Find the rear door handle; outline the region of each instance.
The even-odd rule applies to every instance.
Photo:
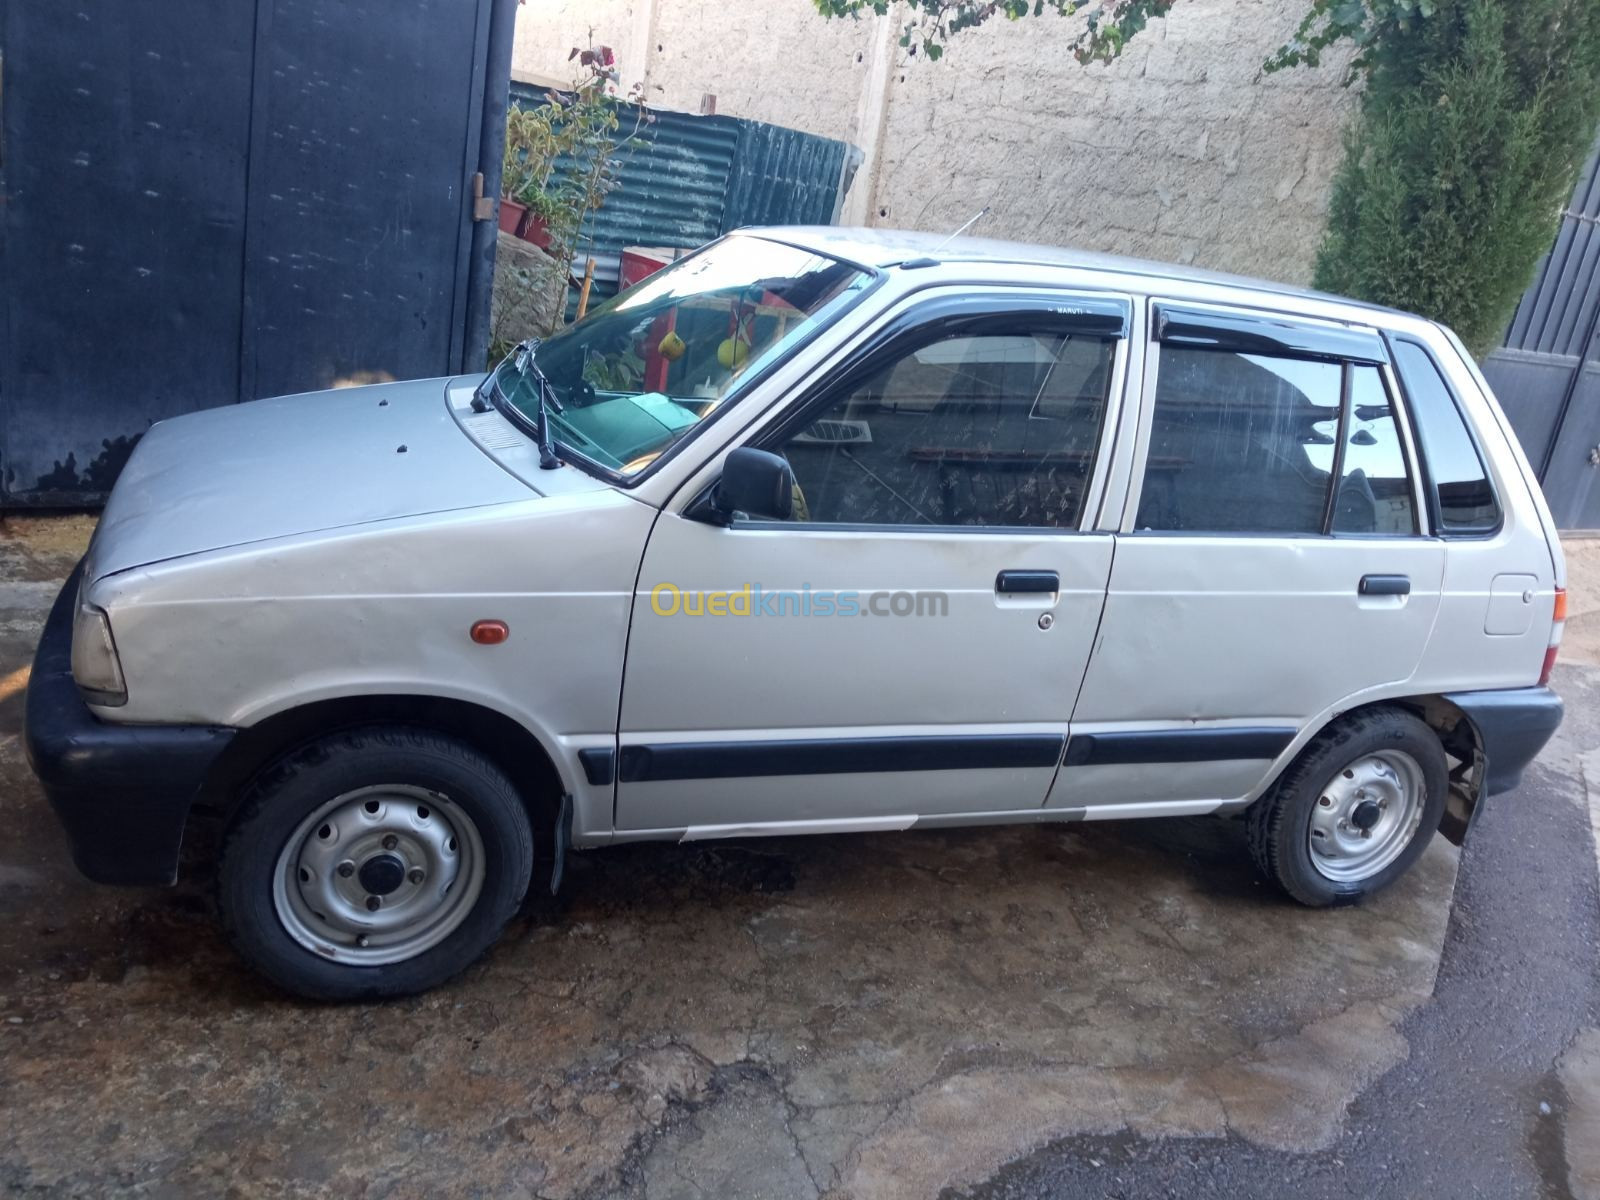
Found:
[[[1412,587],[1408,576],[1398,575],[1369,574],[1362,577],[1359,586],[1359,594],[1366,596],[1408,596]]]
[[[1002,594],[1041,594],[1056,593],[1060,591],[1059,574],[1055,571],[1025,570],[1004,570],[997,575],[995,587],[996,592]]]

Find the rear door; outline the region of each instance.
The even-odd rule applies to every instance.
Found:
[[[920,819],[1040,809],[1057,767],[1103,602],[1114,537],[1085,531],[1107,455],[1108,416],[1126,369],[1129,301],[1049,293],[975,294],[926,295],[888,319],[873,339],[754,437],[753,444],[786,456],[797,478],[794,519],[783,522],[738,519],[728,528],[696,518],[689,502],[660,516],[648,545],[635,597],[620,723],[616,826],[623,830],[684,829],[703,837],[760,829],[903,828]]]
[[[1411,677],[1422,656],[1438,609],[1445,554],[1442,542],[1419,532],[1426,527],[1412,445],[1384,342],[1371,330],[1210,307],[1157,303],[1153,307],[1138,443],[1100,638],[1074,718],[1073,740],[1049,806],[1084,808],[1090,817],[1205,812],[1247,795],[1300,730],[1369,693]]]

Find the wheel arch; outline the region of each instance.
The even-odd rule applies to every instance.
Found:
[[[542,855],[552,844],[549,836],[558,818],[565,788],[560,770],[544,743],[522,723],[493,708],[467,700],[432,695],[396,693],[329,698],[282,710],[240,730],[209,770],[195,808],[226,821],[237,807],[247,784],[271,764],[306,744],[342,730],[371,725],[400,725],[424,728],[453,737],[477,750],[504,771],[518,791],[536,834],[536,845]]]
[[[1427,693],[1382,698],[1331,713],[1274,772],[1271,784],[1261,794],[1267,795],[1280,777],[1314,739],[1333,726],[1357,714],[1381,708],[1393,708],[1413,714],[1436,733],[1448,757],[1450,786],[1439,828],[1444,837],[1457,846],[1462,844],[1477,814],[1484,789],[1487,762],[1481,734],[1466,711],[1444,694]]]

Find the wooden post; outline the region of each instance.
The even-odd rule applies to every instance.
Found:
[[[596,268],[596,259],[590,255],[587,260],[576,311],[576,319],[581,320],[585,315],[593,282],[594,273]]]

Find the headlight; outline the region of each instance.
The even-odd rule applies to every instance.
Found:
[[[108,617],[105,611],[86,602],[80,597],[73,633],[71,657],[73,677],[85,699],[94,705],[119,706],[127,702],[127,693]]]

